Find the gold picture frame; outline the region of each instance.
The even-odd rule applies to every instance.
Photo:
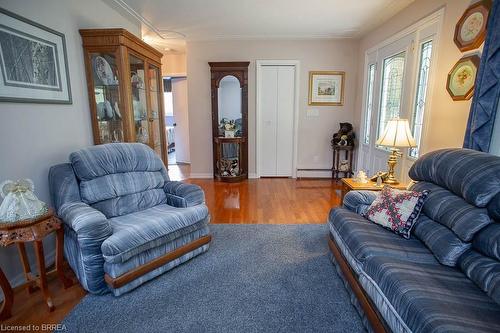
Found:
[[[492,5],[492,0],[482,0],[475,3],[465,10],[462,16],[456,24],[454,35],[454,42],[461,52],[464,52],[476,49],[484,42],[486,34],[486,28],[490,10]]]
[[[345,75],[345,71],[309,71],[309,90],[308,105],[313,106],[342,106],[344,103],[344,95]]]
[[[446,89],[454,101],[469,100],[473,95],[476,76],[480,62],[480,57],[476,54],[463,57],[453,66],[448,75],[447,80]]]

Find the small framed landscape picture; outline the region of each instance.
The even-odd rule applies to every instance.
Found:
[[[344,102],[344,90],[345,72],[341,71],[311,71],[309,74],[309,95],[308,104],[315,106],[341,106]]]
[[[63,34],[0,8],[0,57],[0,101],[35,103],[57,103],[68,104],[72,103],[66,50],[65,38]]]

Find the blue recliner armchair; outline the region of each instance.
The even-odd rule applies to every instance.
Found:
[[[163,162],[148,146],[136,143],[113,143],[86,148],[71,154],[69,163],[53,166],[49,172],[50,191],[57,214],[64,222],[65,238],[64,250],[69,263],[84,289],[92,293],[101,294],[111,291],[116,297],[208,250],[211,238],[208,226],[210,217],[201,188],[196,185],[170,181]]]

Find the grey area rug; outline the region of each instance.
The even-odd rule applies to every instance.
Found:
[[[356,311],[349,301],[349,297],[328,256],[327,235],[327,225],[259,225],[212,225],[213,242],[209,251],[118,298],[108,294],[103,296],[87,295],[63,321],[68,332],[292,332],[363,332],[364,328]]]

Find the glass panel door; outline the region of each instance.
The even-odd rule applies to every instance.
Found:
[[[421,45],[420,52],[420,57],[418,79],[415,102],[411,120],[412,131],[417,144],[417,147],[409,149],[408,153],[410,157],[418,158],[422,139],[423,122],[427,96],[427,90],[429,78],[429,73],[431,61],[432,47],[432,40],[429,40]]]
[[[383,132],[389,120],[400,116],[402,100],[402,95],[404,79],[405,61],[405,52],[400,53],[385,59],[383,63],[381,100],[380,105],[380,111],[377,130],[377,137],[379,137]]]
[[[134,125],[136,142],[147,144],[149,144],[149,121],[147,111],[146,86],[145,81],[145,64],[143,60],[134,56],[134,55],[129,54],[129,59],[132,102],[132,108],[134,116]]]
[[[153,65],[149,64],[148,74],[149,82],[150,106],[150,114],[151,136],[152,136],[150,140],[152,148],[156,151],[158,155],[162,156],[162,137],[160,131],[165,130],[161,128],[160,115],[161,114],[160,109],[161,106],[160,101],[161,95],[160,86],[160,73],[159,68]]]
[[[92,66],[92,76],[94,91],[94,98],[96,105],[96,113],[99,130],[99,143],[121,142],[124,140],[122,114],[119,109],[121,105],[119,84],[118,69],[115,53],[90,53],[90,57]]]

